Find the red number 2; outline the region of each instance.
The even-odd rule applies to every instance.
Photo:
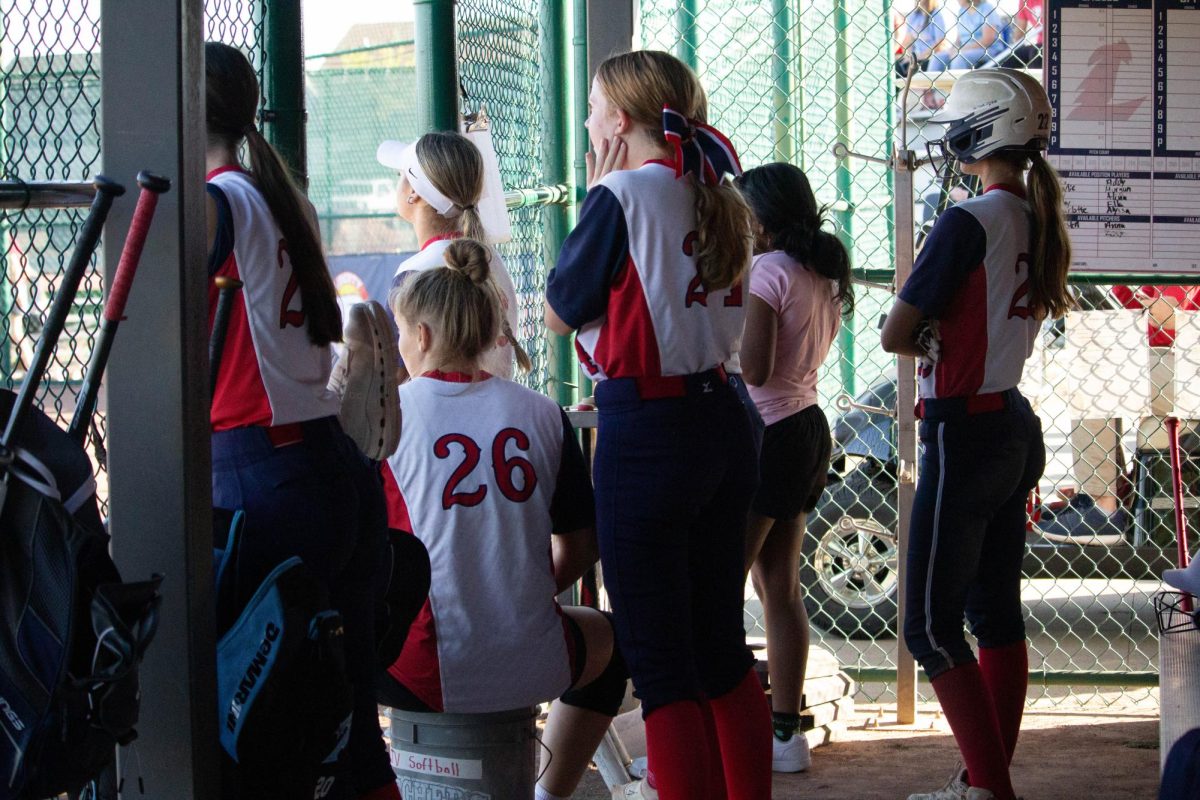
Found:
[[[1027,277],[1016,289],[1010,304],[1008,318],[1030,319],[1034,313],[1025,300],[1029,292],[1029,279]],[[1020,253],[1017,259],[1015,270],[1018,276],[1022,273],[1022,266],[1028,275],[1028,265],[1029,253]]]
[[[496,435],[491,447],[492,469],[500,494],[512,502],[523,503],[531,497],[537,485],[538,479],[533,464],[528,460],[518,455],[507,457],[506,452],[509,442],[513,442],[518,450],[528,451],[531,443],[526,433],[516,428],[505,428]],[[471,492],[457,492],[459,484],[466,479],[479,463],[482,451],[478,444],[471,438],[463,434],[454,433],[444,435],[437,440],[434,446],[434,455],[441,460],[451,456],[449,444],[457,444],[462,447],[464,459],[454,470],[442,491],[442,508],[447,511],[455,505],[470,507],[480,504],[487,495],[488,485],[481,484]],[[520,488],[514,480],[514,473],[519,471],[522,475]]]
[[[305,323],[305,313],[303,309],[294,310],[289,308],[298,290],[298,281],[294,271],[292,270],[282,299],[280,311],[280,330],[289,326],[298,327],[303,327]],[[285,256],[287,252],[286,241],[280,238],[277,251],[277,260],[279,268],[283,269],[285,265]],[[290,269],[290,258],[287,263]]]
[[[450,456],[449,444],[456,443],[463,447],[464,459],[453,472],[442,492],[442,505],[444,510],[448,510],[456,504],[471,507],[478,505],[486,497],[487,485],[481,484],[472,492],[456,492],[457,485],[472,472],[480,460],[481,448],[469,437],[462,434],[446,434],[438,439],[434,446],[434,453],[437,458],[444,459]]]

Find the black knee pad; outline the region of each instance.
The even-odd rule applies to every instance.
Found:
[[[561,696],[561,702],[612,717],[616,715],[624,698],[629,674],[628,669],[620,653],[619,649],[614,642],[610,661],[602,673],[590,683],[577,689],[570,689]]]
[[[431,582],[431,566],[427,550],[421,541],[411,533],[389,530],[390,554],[389,577],[383,598],[376,608],[376,645],[377,665],[386,669],[398,658],[405,642],[411,625],[426,602]]]

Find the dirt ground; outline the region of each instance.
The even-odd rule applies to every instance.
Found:
[[[1027,711],[1012,771],[1016,790],[1027,800],[1154,800],[1157,796],[1159,768],[1158,716],[1148,711],[1076,711],[1032,710]],[[861,707],[842,740],[813,750],[813,768],[806,774],[774,776],[773,789],[774,800],[800,798],[828,800],[904,800],[910,792],[928,791],[945,783],[957,758],[957,750],[944,719],[936,713],[936,705],[923,705],[916,726],[896,726],[894,708]],[[593,767],[574,796],[577,800],[606,800],[611,796]]]

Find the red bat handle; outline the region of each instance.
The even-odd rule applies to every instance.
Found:
[[[170,188],[169,180],[144,171],[138,174],[138,182],[141,190],[104,311],[104,319],[109,322],[120,322],[124,316],[124,310],[156,207],[158,196]]]
[[[1165,421],[1169,437],[1169,444],[1177,544],[1177,560],[1179,569],[1188,568],[1189,556],[1187,546],[1187,531],[1186,516],[1184,512],[1183,481],[1179,437],[1179,419],[1169,416]],[[1187,614],[1192,612],[1192,596],[1185,592],[1182,607]]]

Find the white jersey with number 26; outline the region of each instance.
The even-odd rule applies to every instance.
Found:
[[[415,622],[391,674],[430,707],[447,712],[482,713],[532,705],[558,696],[570,685],[570,664],[561,613],[554,600],[556,589],[550,553],[551,508],[563,456],[564,424],[560,408],[549,398],[510,381],[494,378],[473,382],[458,374],[431,373],[405,382],[400,391],[403,422],[400,446],[387,462],[384,475],[391,527],[404,527],[405,513],[411,530],[428,549],[432,570],[429,600]]]

